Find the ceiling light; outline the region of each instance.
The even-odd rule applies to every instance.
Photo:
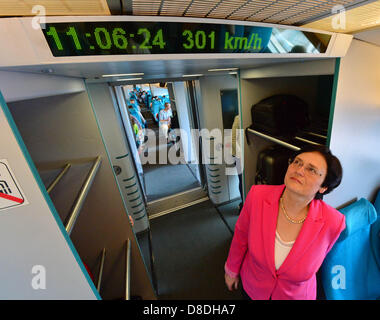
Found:
[[[203,74],[190,74],[186,75],[182,75],[182,77],[194,77],[203,76]]]
[[[140,76],[145,74],[143,73],[130,73],[128,74],[112,74],[102,75],[102,77],[111,77],[126,76]]]
[[[229,71],[238,70],[238,68],[222,68],[218,69],[211,69],[207,70],[210,72],[223,71]]]
[[[118,79],[115,81],[130,81],[137,80],[141,80],[144,78],[128,78],[126,79]]]

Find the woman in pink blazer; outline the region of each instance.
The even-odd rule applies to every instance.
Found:
[[[342,173],[342,169],[339,160],[325,147],[312,147],[298,152],[294,158],[289,161],[289,166],[284,179],[284,185],[256,185],[251,188],[248,194],[236,225],[234,235],[227,260],[225,264],[225,281],[229,290],[238,288],[239,278],[241,278],[243,289],[243,294],[252,299],[306,299],[316,300],[316,274],[325,257],[334,244],[345,227],[344,215],[322,201],[322,195],[330,192],[340,184]]]

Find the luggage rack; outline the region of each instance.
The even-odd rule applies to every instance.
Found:
[[[248,127],[248,128],[245,129],[245,133],[247,138],[247,143],[249,146],[250,142],[248,133],[252,134],[272,142],[276,143],[294,151],[298,151],[301,150],[302,144],[303,143],[318,145],[324,145],[319,143],[306,139],[302,137],[296,136],[292,138],[279,137],[271,136]],[[294,144],[296,143],[293,142],[301,142],[301,147]],[[322,135],[317,135],[321,138],[324,139],[328,137],[326,137]],[[311,133],[308,134],[316,135],[317,134]]]
[[[97,156],[84,182],[71,211],[64,223],[65,229],[69,236],[70,236],[83,205],[88,194],[101,164],[101,156]],[[128,237],[125,244],[125,285],[124,300],[131,300],[130,288],[131,276],[131,241]],[[104,269],[106,254],[106,248],[104,247],[101,251],[101,256],[97,279],[93,279],[94,283],[99,294],[102,288],[103,273]],[[72,163],[67,163],[63,169],[54,180],[47,188],[47,192],[50,194],[53,189],[54,189],[71,167]]]

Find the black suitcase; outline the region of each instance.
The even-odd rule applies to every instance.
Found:
[[[304,129],[309,125],[308,106],[306,102],[294,95],[281,94],[275,95],[262,100],[252,106],[251,111],[252,123],[251,128],[258,131],[277,136],[293,136],[300,130]]]
[[[288,166],[288,162],[289,158],[293,157],[295,152],[289,149],[285,148],[281,146],[274,146],[263,150],[258,154],[257,165],[257,169],[255,179],[255,184],[279,185],[284,183],[284,179]]]

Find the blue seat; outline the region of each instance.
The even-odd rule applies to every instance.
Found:
[[[377,211],[374,204],[363,198],[339,211],[346,216],[346,227],[333,247],[326,257],[321,267],[321,277],[326,299],[331,300],[372,300],[380,298],[380,240],[379,236],[380,228],[380,191],[377,197]]]
[[[370,239],[373,255],[374,253],[374,258],[380,273],[380,190],[377,195],[377,197],[374,206],[377,212],[378,217],[376,221],[371,225],[370,235]],[[380,299],[380,293],[377,298],[378,299]]]

